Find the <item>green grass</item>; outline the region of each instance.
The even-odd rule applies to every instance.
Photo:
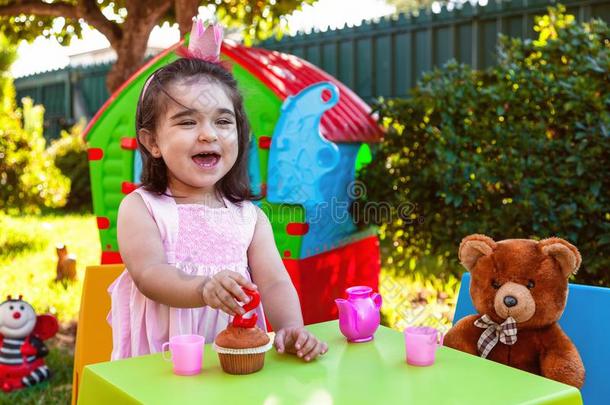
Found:
[[[16,296],[22,294],[24,299],[33,305],[37,313],[50,313],[56,316],[60,322],[69,322],[77,319],[84,273],[86,265],[98,264],[100,260],[100,246],[95,217],[91,215],[79,215],[75,214],[65,215],[54,215],[13,217],[9,216],[1,216],[0,223],[3,235],[0,246],[0,297],[5,297],[10,294]],[[64,284],[55,282],[57,258],[55,246],[60,242],[66,245],[69,253],[76,255],[77,265],[77,281]]]
[[[0,404],[69,404],[71,399],[74,337],[74,324],[78,316],[85,266],[100,263],[100,247],[95,218],[92,214],[50,214],[39,216],[23,216],[17,217],[5,216],[0,213],[0,296],[2,300],[9,294],[16,296],[22,294],[24,299],[32,304],[37,313],[50,313],[56,316],[62,325],[58,336],[46,342],[51,351],[46,361],[54,375],[49,382],[30,388],[6,394],[0,392]],[[64,243],[68,248],[68,252],[76,255],[77,265],[77,281],[64,284],[55,282],[57,257],[55,247],[56,243]]]

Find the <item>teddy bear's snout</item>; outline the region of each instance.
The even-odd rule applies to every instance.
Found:
[[[497,315],[504,319],[511,317],[518,323],[525,322],[533,317],[536,307],[535,300],[528,288],[518,283],[511,282],[507,282],[500,287],[496,293],[494,301],[494,308]]]
[[[509,295],[507,296],[505,296],[503,300],[505,305],[508,307],[513,307],[517,305],[518,304],[518,300],[514,297]]]

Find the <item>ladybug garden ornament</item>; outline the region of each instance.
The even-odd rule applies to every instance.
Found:
[[[48,315],[36,315],[32,306],[20,297],[16,300],[8,296],[7,300],[0,304],[0,388],[4,393],[38,384],[50,378],[50,371],[45,364],[43,357],[48,354],[48,350],[43,341],[52,337],[58,332],[58,323],[55,317]]]

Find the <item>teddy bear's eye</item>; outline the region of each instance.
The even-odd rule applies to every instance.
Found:
[[[21,310],[24,310],[25,308],[22,304],[20,307]]]
[[[15,308],[11,305],[10,307],[9,305],[9,309],[12,310]]]
[[[497,282],[498,281],[494,279],[491,284],[494,289],[499,289],[501,285]]]
[[[535,286],[535,282],[533,280],[529,280],[527,284],[527,288],[530,289],[534,288]]]

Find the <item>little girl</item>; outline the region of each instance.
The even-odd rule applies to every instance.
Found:
[[[327,346],[304,328],[298,297],[279,255],[269,221],[264,213],[252,203],[247,173],[247,157],[249,130],[242,99],[233,76],[218,61],[220,42],[217,34],[213,54],[204,55],[193,48],[193,32],[186,56],[161,68],[150,76],[141,93],[136,115],[136,129],[143,166],[140,188],[125,197],[119,208],[117,230],[120,253],[127,268],[110,287],[112,306],[110,317],[113,333],[112,360],[159,352],[163,343],[176,334],[201,334],[209,344],[229,324],[231,316],[244,313],[240,304],[249,301],[241,287],[258,290],[267,316],[276,333],[274,344],[278,352],[294,353],[308,362],[327,351]],[[260,328],[266,330],[261,305],[257,310]],[[211,47],[199,41],[199,49]]]

